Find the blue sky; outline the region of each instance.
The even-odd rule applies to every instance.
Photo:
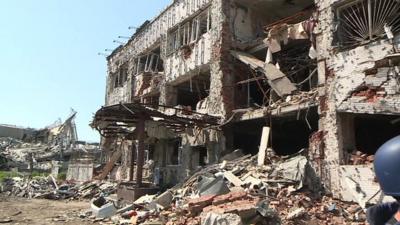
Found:
[[[119,36],[130,36],[135,30],[128,30],[128,26],[139,26],[147,19],[152,19],[173,0],[148,0],[144,1],[134,0],[9,0],[0,2],[0,123],[11,124],[28,127],[39,128],[45,127],[60,118],[64,120],[70,113],[70,107],[78,112],[76,121],[79,139],[89,141],[99,141],[99,134],[88,126],[96,110],[104,103],[106,71],[106,61],[104,57],[96,55],[106,49],[114,49],[118,45],[112,42]]]

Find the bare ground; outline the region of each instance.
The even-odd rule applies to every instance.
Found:
[[[23,224],[36,225],[59,224],[75,225],[80,224],[92,224],[94,222],[79,218],[79,214],[84,211],[89,209],[90,205],[89,202],[67,201],[63,200],[55,201],[57,200],[29,199],[19,198],[0,196],[0,224]]]

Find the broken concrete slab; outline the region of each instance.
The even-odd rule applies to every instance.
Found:
[[[296,91],[297,89],[291,81],[287,78],[285,74],[273,65],[268,63],[264,63],[264,62],[249,54],[244,52],[235,51],[231,50],[231,54],[236,58],[244,63],[248,65],[253,69],[264,73],[271,88],[281,97],[289,95]]]
[[[231,183],[235,186],[239,187],[242,186],[243,182],[231,172],[229,171],[227,171],[223,173],[225,178]]]
[[[200,196],[209,195],[218,195],[225,194],[229,192],[229,189],[225,182],[224,183],[223,177],[216,177],[218,178],[208,177],[202,176],[200,181],[198,185],[198,191]]]
[[[243,224],[240,217],[238,215],[234,214],[226,213],[226,214],[206,213],[201,216],[201,225],[243,225]]]
[[[306,176],[306,166],[308,165],[308,161],[306,157],[301,155],[298,155],[298,156],[290,158],[284,161],[283,163],[279,164],[277,168],[273,171],[271,175],[274,177],[278,177],[289,182],[293,182],[297,185],[295,185],[296,190],[297,190],[303,187]]]
[[[98,218],[108,218],[116,214],[117,210],[113,202],[107,202],[103,197],[99,197],[101,198],[96,199],[91,202],[91,207],[93,214],[94,215]]]
[[[163,208],[167,208],[171,206],[170,205],[173,199],[173,195],[171,191],[169,190],[168,190],[163,193],[155,198],[153,202],[159,204],[157,205],[161,205]]]

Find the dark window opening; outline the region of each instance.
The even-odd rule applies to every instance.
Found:
[[[120,84],[119,78],[119,74],[118,73],[116,74],[112,74],[113,80],[114,81],[113,84],[113,88],[115,88],[119,87],[119,82]]]
[[[260,72],[256,72],[251,69],[246,65],[239,63],[235,64],[234,72],[236,72],[235,77],[236,84],[235,93],[235,108],[259,108],[268,104],[268,102],[270,95],[269,93],[270,87],[266,79],[264,74]]]
[[[267,80],[258,80],[260,81],[255,81],[244,84],[238,85],[237,90],[237,94],[235,95],[242,95],[237,97],[238,98],[242,100],[238,102],[237,103],[237,107],[242,108],[259,108],[264,106],[267,105],[269,96],[267,91],[270,87],[266,81]]]
[[[148,148],[147,153],[147,160],[153,160],[154,158],[155,146],[154,144],[150,144],[146,147]]]
[[[148,96],[143,98],[142,103],[144,103],[144,104],[153,108],[159,108],[157,107],[161,104],[159,104],[160,94],[153,96]]]
[[[341,120],[341,124],[343,143],[343,149],[345,153],[354,154],[358,152],[369,155],[374,155],[378,148],[387,141],[392,138],[400,134],[400,116],[381,115],[353,114],[345,113],[340,115]]]
[[[113,86],[111,87],[115,88],[122,87],[127,82],[128,78],[128,63],[123,63],[125,64],[120,65],[117,71],[116,72],[111,74],[111,76],[113,80]]]
[[[261,139],[262,131],[263,126],[266,126],[266,122],[265,119],[258,119],[254,120],[246,121],[235,123],[233,126],[233,148],[242,150],[244,154],[250,154],[254,155],[258,153]]]
[[[270,135],[270,145],[276,154],[281,155],[289,155],[294,154],[304,149],[309,147],[309,139],[312,133],[316,132],[318,129],[318,124],[319,118],[316,106],[309,109],[310,110],[305,109],[297,112],[293,115],[277,118],[272,118],[272,123]]]
[[[203,146],[194,146],[193,148],[192,146],[192,150],[195,154],[193,155],[198,155],[198,160],[197,164],[196,162],[194,163],[200,166],[206,166],[207,164],[207,148]]]
[[[170,154],[170,164],[173,165],[179,165],[180,153],[180,148],[181,142],[180,144],[180,139],[174,139],[169,142],[169,145],[172,149],[172,154]]]
[[[202,100],[203,100],[209,95],[210,85],[210,75],[205,76],[203,75],[198,75],[200,76],[193,77],[191,80],[178,85],[175,87],[177,92],[177,101],[176,105],[186,106],[189,109],[193,111],[196,111],[198,103]]]

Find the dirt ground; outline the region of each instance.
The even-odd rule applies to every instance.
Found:
[[[88,210],[90,206],[89,202],[66,201],[64,200],[57,201],[40,199],[26,199],[1,196],[0,194],[0,224],[26,224],[35,225],[58,224],[76,225],[79,224],[92,224],[94,222],[79,218],[79,214],[86,210]]]

